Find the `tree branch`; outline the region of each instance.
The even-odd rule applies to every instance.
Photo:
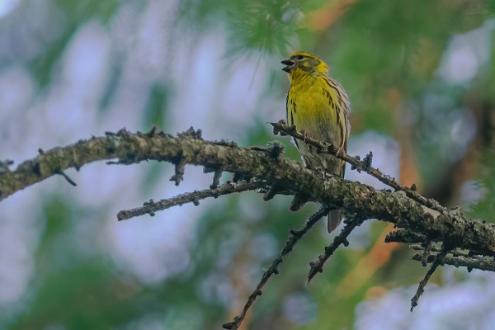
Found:
[[[235,317],[233,321],[223,324],[223,329],[232,329],[230,330],[238,329],[250,307],[255,301],[258,296],[262,295],[262,289],[271,277],[279,273],[278,266],[282,263],[285,256],[290,253],[298,241],[324,216],[328,214],[329,208],[323,207],[311,216],[307,221],[302,229],[298,230],[291,230],[289,238],[279,255],[272,263],[268,269],[264,273],[260,281],[253,292],[252,292],[239,315]]]
[[[345,221],[345,225],[341,232],[336,236],[331,244],[325,247],[324,254],[320,255],[316,261],[310,263],[310,269],[307,278],[307,282],[309,283],[317,273],[323,272],[323,267],[326,261],[330,258],[340,245],[348,246],[349,243],[347,239],[351,232],[365,220],[361,217],[355,216],[349,216]]]
[[[410,311],[412,312],[414,308],[418,305],[419,300],[424,291],[424,289],[430,278],[433,274],[439,265],[441,265],[445,257],[449,250],[444,244],[442,250],[436,255],[435,255],[431,265],[424,277],[420,282],[418,286],[417,290],[415,294],[411,300],[411,306]]]
[[[289,135],[296,139],[303,141],[307,144],[316,148],[316,152],[331,154],[340,159],[352,165],[352,169],[366,172],[383,183],[393,188],[397,191],[404,191],[407,196],[424,205],[440,212],[444,212],[448,210],[433,199],[424,197],[415,191],[415,186],[409,187],[402,186],[393,178],[382,173],[379,169],[372,167],[372,160],[373,154],[370,152],[361,160],[359,156],[353,157],[345,153],[345,150],[339,150],[333,145],[316,140],[296,130],[295,126],[289,126],[282,120],[276,123],[271,123],[275,134]]]
[[[199,205],[199,200],[205,199],[211,197],[216,198],[223,195],[242,192],[250,190],[255,190],[266,186],[266,183],[259,181],[254,181],[250,182],[241,182],[237,184],[229,182],[213,189],[208,189],[181,194],[171,198],[165,199],[155,202],[152,200],[144,203],[142,207],[138,207],[133,209],[119,211],[116,218],[120,221],[147,214],[154,216],[155,212],[175,206],[179,206],[188,203],[194,203],[195,205]]]
[[[469,270],[476,269],[488,271],[495,271],[495,261],[493,257],[479,256],[471,256],[463,255],[447,254],[439,264],[442,265],[451,265],[457,267],[465,267]],[[437,254],[433,254],[426,257],[426,262],[431,263],[435,261]],[[423,262],[423,255],[417,254],[411,259]]]
[[[179,184],[184,176],[186,165],[204,166],[205,172],[214,172],[213,182],[210,189],[184,194],[157,202],[149,202],[139,208],[121,211],[118,216],[120,220],[147,213],[151,215],[156,211],[189,202],[197,203],[199,199],[256,189],[265,192],[264,199],[268,200],[279,194],[293,195],[291,209],[296,210],[308,200],[323,204],[322,209],[311,217],[301,231],[293,231],[280,255],[273,263],[249,298],[240,315],[224,327],[237,328],[270,277],[278,272],[277,267],[297,242],[321,217],[329,207],[343,208],[347,214],[352,214],[343,230],[325,250],[324,254],[311,267],[309,279],[322,270],[323,264],[341,244],[346,245],[347,237],[358,224],[367,219],[378,219],[395,224],[397,230],[386,237],[388,241],[396,241],[409,244],[419,242],[424,254],[414,258],[432,264],[412,301],[413,308],[417,302],[430,276],[439,265],[448,264],[495,271],[493,259],[495,252],[495,225],[469,219],[457,210],[449,210],[438,203],[419,194],[411,188],[404,187],[371,166],[371,152],[362,160],[345,154],[328,145],[311,139],[282,123],[274,124],[275,130],[302,140],[315,147],[317,152],[328,152],[350,163],[353,169],[366,171],[397,191],[377,190],[369,186],[305,168],[298,163],[282,157],[283,149],[277,142],[267,148],[240,148],[234,142],[202,140],[201,131],[192,129],[174,136],[153,129],[148,133],[130,133],[124,129],[116,133],[108,133],[102,137],[93,137],[68,146],[39,152],[38,156],[22,163],[15,169],[11,169],[11,162],[0,162],[0,201],[20,190],[55,175],[62,175],[71,185],[76,183],[65,174],[66,169],[74,168],[78,170],[88,163],[101,160],[113,160],[107,163],[128,165],[150,160],[165,161],[175,165],[175,173],[171,180]],[[223,172],[234,173],[233,184],[218,185]],[[444,248],[439,251],[434,242],[440,242]],[[461,250],[472,251],[465,256]]]
[[[449,251],[440,263],[442,265],[451,265],[457,267],[466,267],[470,271],[473,269],[477,269],[489,271],[495,271],[495,261],[494,256],[485,256],[463,250],[455,249]],[[415,254],[411,259],[422,262],[424,267],[426,263],[432,263],[436,257],[442,250],[437,246],[431,246],[427,252],[423,246],[416,244],[411,244],[409,247],[414,250],[424,252],[421,254]]]
[[[311,200],[327,205],[334,205],[363,218],[378,218],[395,224],[399,227],[409,229],[438,241],[449,241],[453,246],[495,254],[495,231],[493,225],[468,219],[458,212],[447,211],[443,213],[430,209],[410,198],[403,192],[378,191],[371,187],[357,182],[351,182],[335,177],[322,179],[320,174],[305,168],[295,162],[266,151],[238,147],[232,143],[223,141],[215,142],[202,140],[197,131],[189,131],[176,137],[161,132],[139,133],[132,134],[124,130],[114,133],[109,133],[103,137],[94,137],[88,140],[81,140],[75,144],[60,148],[54,148],[20,164],[15,170],[3,172],[0,176],[0,201],[20,190],[70,168],[78,169],[84,165],[95,161],[117,159],[117,163],[127,165],[149,160],[167,161],[176,164],[180,162],[212,168],[221,168],[238,176],[263,180],[279,187],[280,191],[286,190],[306,196]]]

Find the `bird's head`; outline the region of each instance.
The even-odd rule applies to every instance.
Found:
[[[322,74],[327,74],[329,69],[327,64],[323,60],[317,56],[308,52],[296,52],[291,54],[289,58],[280,62],[286,66],[281,69],[287,72],[290,78],[300,74],[313,74],[317,73]]]

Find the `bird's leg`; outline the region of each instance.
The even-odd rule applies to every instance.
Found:
[[[336,153],[336,155],[340,157],[344,156],[345,155],[344,144],[342,144],[337,148]]]
[[[303,142],[305,142],[306,144],[307,139],[309,136],[305,130],[301,130],[300,133],[302,134],[303,138]]]

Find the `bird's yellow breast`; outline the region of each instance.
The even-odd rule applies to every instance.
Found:
[[[338,106],[339,97],[336,91],[330,87],[324,78],[316,77],[309,77],[306,79],[300,79],[300,81],[293,80],[289,92],[287,100],[287,120],[290,125],[295,125],[298,130],[303,130],[311,137],[337,145],[340,144],[341,138],[339,135],[339,131],[336,107]]]

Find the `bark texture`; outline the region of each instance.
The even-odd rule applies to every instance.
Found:
[[[144,214],[152,215],[157,211],[186,203],[198,204],[200,199],[251,190],[263,192],[265,201],[277,194],[293,195],[294,199],[289,207],[295,211],[307,201],[322,203],[323,207],[313,215],[302,230],[292,231],[287,244],[248,299],[242,311],[234,320],[223,325],[227,329],[238,329],[248,310],[260,294],[266,282],[278,271],[277,267],[303,235],[329,210],[337,208],[344,210],[348,218],[342,231],[316,262],[311,263],[309,278],[322,271],[324,263],[340,245],[347,245],[347,237],[355,226],[368,219],[377,219],[393,223],[397,229],[388,235],[385,241],[409,244],[413,250],[423,252],[414,255],[413,259],[431,265],[412,300],[411,309],[416,306],[429,278],[438,266],[447,264],[484,270],[494,271],[495,241],[495,226],[479,220],[469,219],[458,209],[450,210],[431,199],[418,194],[413,187],[404,187],[371,166],[372,153],[362,159],[339,153],[335,148],[312,140],[281,122],[272,124],[277,132],[303,140],[317,148],[317,152],[331,153],[351,164],[353,169],[366,172],[391,186],[394,190],[377,190],[361,183],[349,181],[305,168],[300,163],[283,158],[283,148],[276,143],[266,148],[255,147],[241,148],[235,142],[202,140],[201,132],[191,129],[175,136],[152,130],[147,133],[131,133],[123,129],[116,133],[108,133],[104,136],[81,140],[74,144],[45,151],[40,149],[38,156],[24,162],[15,169],[11,169],[11,162],[0,162],[0,201],[25,188],[55,175],[61,175],[71,184],[76,185],[64,171],[71,168],[78,170],[83,166],[95,161],[107,160],[109,164],[129,165],[150,160],[170,162],[175,165],[175,173],[170,180],[178,184],[183,180],[186,165],[202,166],[206,172],[214,172],[213,182],[210,189],[188,193],[157,202],[150,201],[137,208],[121,211],[118,216],[120,220]],[[219,186],[220,178],[223,172],[233,173],[233,181]]]
[[[196,165],[232,173],[239,177],[260,179],[285,192],[307,196],[311,200],[335,207],[340,207],[362,218],[374,218],[394,223],[398,228],[405,228],[424,235],[428,240],[446,242],[452,246],[476,251],[488,255],[495,254],[495,229],[493,225],[480,221],[468,219],[458,211],[438,212],[420,204],[399,191],[376,190],[370,186],[333,177],[329,178],[307,169],[295,162],[282,157],[280,148],[242,148],[231,142],[221,141],[206,141],[201,138],[200,132],[192,129],[177,136],[154,132],[146,133],[130,133],[124,130],[101,137],[93,137],[68,146],[55,148],[45,152],[41,150],[38,156],[19,165],[16,169],[4,171],[0,176],[0,201],[20,190],[71,168],[79,169],[84,165],[99,160],[115,160],[115,163],[127,165],[149,160],[166,161],[175,164],[177,170],[173,180],[179,183],[185,164]]]

